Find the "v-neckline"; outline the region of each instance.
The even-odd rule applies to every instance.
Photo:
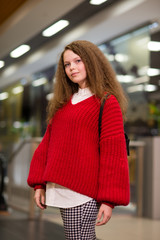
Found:
[[[72,103],[72,96],[70,99],[70,103],[72,106],[76,106],[76,105],[84,103],[84,102],[89,100],[95,96],[93,95],[75,104]]]

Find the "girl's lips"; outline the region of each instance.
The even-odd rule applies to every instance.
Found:
[[[71,74],[72,77],[77,75],[79,73],[77,72]]]

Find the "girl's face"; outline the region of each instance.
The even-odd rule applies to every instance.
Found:
[[[80,57],[71,50],[67,50],[64,52],[63,59],[64,65],[66,74],[71,81],[78,84],[80,88],[84,88],[86,87],[87,79],[86,81],[87,75],[86,71],[85,66]]]

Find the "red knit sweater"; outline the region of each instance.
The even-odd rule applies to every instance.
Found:
[[[124,134],[122,114],[118,103],[115,97],[111,96],[106,102],[103,110],[101,135],[99,143],[98,129],[98,120],[100,105],[95,96],[92,96],[74,105],[69,101],[64,107],[57,111],[53,118],[52,123],[48,125],[46,132],[41,142],[35,152],[32,159],[28,179],[28,183],[31,187],[44,189],[47,181],[56,183],[88,196],[96,199],[97,201],[110,203],[113,205],[127,205],[129,202],[129,177],[128,164]],[[100,155],[99,152],[99,145],[100,143]]]

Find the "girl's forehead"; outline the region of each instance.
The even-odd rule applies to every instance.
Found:
[[[71,50],[68,49],[64,52],[63,57],[64,62],[66,59],[72,59],[78,57],[79,57],[79,55],[75,53]]]

